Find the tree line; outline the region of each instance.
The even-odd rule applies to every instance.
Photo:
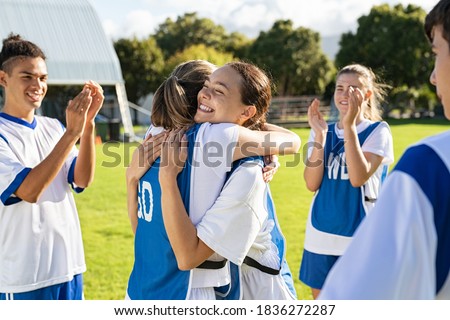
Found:
[[[358,26],[356,32],[349,32],[341,35],[338,52],[333,62],[321,49],[321,38],[319,33],[311,29],[303,27],[295,28],[292,20],[277,20],[268,31],[261,31],[255,39],[251,39],[238,32],[229,33],[220,25],[215,24],[211,19],[199,17],[196,12],[186,13],[175,20],[169,18],[159,25],[154,33],[142,40],[135,38],[122,38],[113,43],[120,61],[129,100],[138,104],[144,96],[154,91],[177,64],[190,59],[205,59],[217,65],[221,65],[235,59],[248,61],[254,63],[266,71],[272,78],[274,85],[274,94],[280,96],[319,95],[329,100],[332,95],[336,70],[349,63],[360,63],[372,68],[391,88],[385,109],[386,113],[393,108],[404,110],[433,110],[437,103],[434,91],[428,80],[433,67],[433,61],[429,44],[423,30],[423,24],[426,14],[422,8],[414,5],[399,5],[391,6],[385,4],[372,7],[369,13],[360,17],[357,21]]]

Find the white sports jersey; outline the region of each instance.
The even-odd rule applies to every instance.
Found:
[[[258,162],[253,160],[240,164],[226,182],[214,205],[206,213],[197,226],[197,234],[200,239],[218,254],[226,258],[233,263],[241,267],[239,271],[242,290],[241,299],[261,300],[270,299],[287,300],[296,299],[287,286],[282,274],[272,275],[263,272],[255,268],[243,264],[245,256],[249,256],[264,266],[277,270],[281,269],[281,262],[278,248],[273,242],[271,234],[276,222],[269,218],[267,203],[267,199],[270,195],[270,191],[263,179],[262,170],[262,161]]]
[[[219,124],[203,123],[198,132],[193,157],[194,161],[191,168],[191,176],[190,199],[189,215],[194,225],[197,225],[202,218],[204,214],[214,203],[219,195],[225,181],[227,172],[231,170],[234,150],[236,146],[238,138],[238,126],[234,124],[224,123]],[[219,286],[229,283],[230,279],[228,268],[214,269],[201,269],[197,268],[192,270],[192,288],[197,288]],[[224,258],[218,255],[214,254],[208,260],[222,261]]]
[[[450,199],[449,195],[450,185],[450,131],[428,138],[408,148],[383,186],[377,204],[370,215],[365,219],[355,234],[354,239],[343,256],[337,262],[330,272],[320,295],[322,299],[450,299],[450,279],[449,275],[450,263]]]
[[[238,167],[228,180],[213,207],[208,210],[202,220],[197,226],[197,236],[214,251],[240,266],[250,249],[250,256],[258,261],[261,256],[264,248],[271,244],[270,235],[270,230],[268,235],[268,239],[261,238],[259,246],[255,242],[258,235],[267,221],[268,215],[264,200],[267,189],[266,183],[263,180],[262,169],[259,165],[251,163],[249,166],[247,163]]]
[[[21,184],[31,169],[44,160],[52,150],[64,132],[64,128],[58,120],[45,117],[36,116],[31,124],[23,120],[1,113],[0,118],[0,274],[0,292],[9,293],[25,292],[68,281],[86,270],[80,226],[76,208],[70,185],[79,192],[83,190],[73,185],[74,167],[78,150],[74,147],[61,170],[36,203],[28,203],[15,196],[14,192]]]

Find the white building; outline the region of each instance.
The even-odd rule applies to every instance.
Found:
[[[42,113],[57,117],[64,113],[67,101],[74,96],[69,95],[70,87],[83,85],[87,80],[92,79],[104,87],[106,96],[105,104],[101,111],[105,117],[120,119],[123,125],[126,138],[134,139],[134,133],[123,79],[119,61],[111,41],[106,36],[97,13],[89,0],[0,0],[0,39],[6,38],[10,33],[19,34],[24,38],[35,43],[43,50],[47,57],[47,65],[49,76],[48,82],[49,86],[48,94],[43,105]],[[54,98],[63,95],[65,102],[61,105],[61,101]]]

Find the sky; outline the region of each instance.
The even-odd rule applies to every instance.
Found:
[[[114,40],[136,36],[141,39],[154,33],[155,29],[168,18],[174,20],[188,12],[197,12],[198,18],[208,18],[223,26],[227,32],[239,31],[251,38],[257,37],[260,31],[268,31],[276,20],[292,20],[295,28],[306,27],[320,33],[322,37],[338,36],[343,33],[356,30],[358,17],[369,13],[372,6],[387,3],[392,6],[399,3],[406,5],[410,3],[420,6],[428,13],[439,0],[386,0],[382,1],[372,0],[189,0],[90,0],[97,12],[107,36]]]

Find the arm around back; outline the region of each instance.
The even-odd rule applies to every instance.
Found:
[[[301,143],[300,137],[296,133],[281,127],[271,124],[266,124],[267,131],[260,131],[252,130],[239,126],[238,145],[234,151],[233,160],[237,160],[245,157],[259,155],[263,156],[268,155],[279,155],[294,154],[299,151]]]

